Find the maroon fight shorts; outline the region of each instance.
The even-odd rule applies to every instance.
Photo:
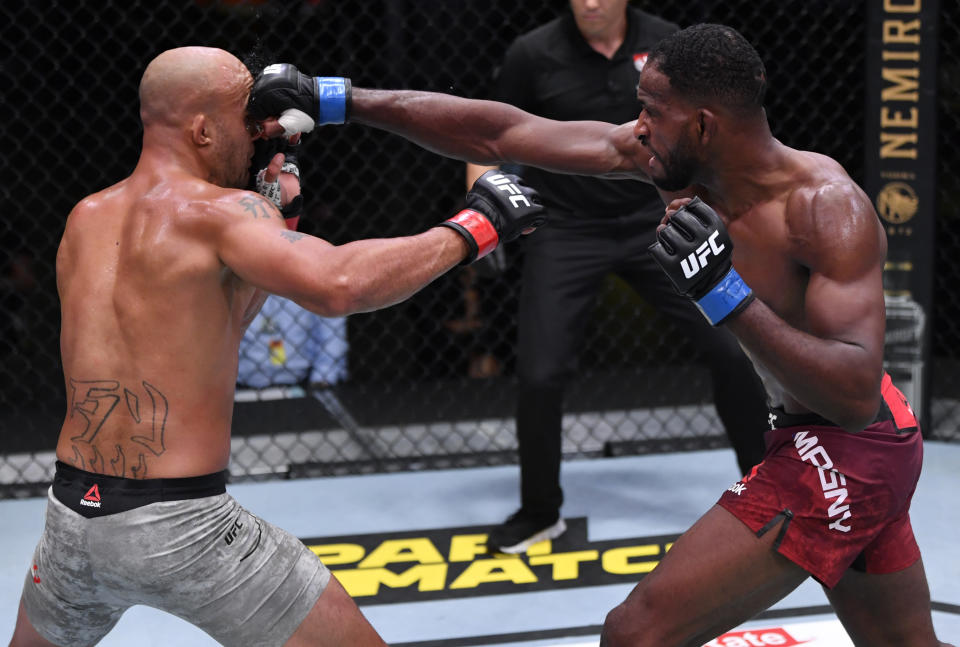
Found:
[[[876,420],[859,433],[850,433],[817,416],[794,416],[775,410],[771,417],[772,430],[766,433],[767,449],[764,460],[720,497],[718,504],[733,514],[759,536],[774,529],[778,532],[774,548],[827,587],[834,587],[848,568],[874,574],[897,572],[913,564],[921,556],[909,520],[909,507],[922,467],[922,438],[915,416],[903,395],[885,374],[882,384],[883,403]]]

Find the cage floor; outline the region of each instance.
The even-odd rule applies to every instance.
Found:
[[[586,551],[579,560],[565,560],[529,555],[495,563],[475,550],[487,528],[513,511],[517,498],[518,470],[513,466],[235,484],[228,489],[246,508],[289,530],[322,553],[325,545],[350,543],[360,546],[352,556],[340,551],[332,567],[388,644],[448,647],[495,645],[502,647],[595,646],[605,613],[625,597],[655,554],[703,513],[737,477],[732,451],[723,449],[564,462],[563,472],[569,531],[551,545],[541,545],[530,551],[541,555]],[[910,512],[924,558],[934,606],[934,621],[941,639],[960,642],[960,554],[955,550],[960,513],[954,494],[960,487],[960,445],[926,442],[924,470]],[[772,609],[710,645],[777,644],[841,647],[850,644],[818,585],[809,580]],[[0,644],[11,635],[22,582],[43,521],[44,499],[0,500],[0,518],[4,519],[0,557]],[[206,634],[175,617],[150,608],[133,607],[101,644],[105,647],[140,645],[203,647],[217,645]]]

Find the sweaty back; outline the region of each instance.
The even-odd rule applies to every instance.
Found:
[[[163,54],[148,67],[140,90],[146,97],[144,151],[132,176],[81,201],[68,218],[57,258],[57,278],[61,304],[61,349],[68,406],[56,453],[59,459],[84,470],[131,478],[194,476],[225,469],[229,456],[229,434],[239,341],[246,312],[255,298],[254,289],[238,280],[218,259],[207,214],[212,205],[236,192],[211,184],[193,158],[189,132],[168,125],[191,111],[174,107],[160,125],[151,111],[171,99],[151,97],[156,90],[178,84],[189,93],[193,86],[175,74],[165,77],[167,65],[188,55],[207,64],[195,79],[207,79],[203,70],[230,71],[233,57],[219,50],[196,52],[175,50]],[[187,103],[204,99],[185,97]]]
[[[135,478],[191,475],[224,469],[242,316],[253,290],[242,286],[203,241],[192,201],[203,200],[211,185],[190,179],[144,187],[136,176],[85,200],[70,216],[58,256],[58,278],[62,317],[61,345],[68,406],[57,457],[85,470]]]

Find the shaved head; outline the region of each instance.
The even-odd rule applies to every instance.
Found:
[[[220,49],[204,47],[183,47],[164,51],[151,61],[144,72],[139,89],[141,118],[145,127],[155,124],[174,125],[198,112],[216,111],[217,107],[226,103],[245,101],[252,84],[252,77],[242,62],[230,53]]]
[[[218,186],[240,188],[247,184],[250,161],[253,155],[253,138],[247,113],[247,105],[253,82],[252,74],[239,59],[225,50],[206,47],[184,47],[164,51],[151,61],[145,70],[139,87],[141,120],[143,124],[143,156],[150,158],[159,153],[169,158],[171,153],[191,172]]]

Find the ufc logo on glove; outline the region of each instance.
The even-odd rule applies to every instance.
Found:
[[[753,293],[732,266],[731,258],[733,243],[722,220],[713,209],[696,196],[670,216],[656,234],[657,241],[648,248],[654,259],[674,285],[678,292],[690,298],[712,325],[718,325],[745,309],[754,299]]]
[[[484,179],[499,190],[510,194],[509,200],[514,208],[519,208],[521,204],[527,207],[531,206],[530,202],[515,183],[509,178],[502,174],[494,174]]]
[[[702,243],[694,252],[690,253],[686,259],[681,260],[681,265],[685,278],[691,278],[701,270],[707,266],[707,257],[712,253],[716,256],[720,254],[725,248],[724,244],[717,245],[716,240],[720,233],[715,230],[710,236],[707,242]]]
[[[463,264],[468,264],[492,251],[500,242],[509,242],[541,225],[545,219],[545,212],[538,193],[533,189],[524,185],[518,176],[491,171],[484,173],[477,179],[465,199],[465,209],[446,221],[439,224],[453,229],[462,235],[467,242],[468,252]]]

